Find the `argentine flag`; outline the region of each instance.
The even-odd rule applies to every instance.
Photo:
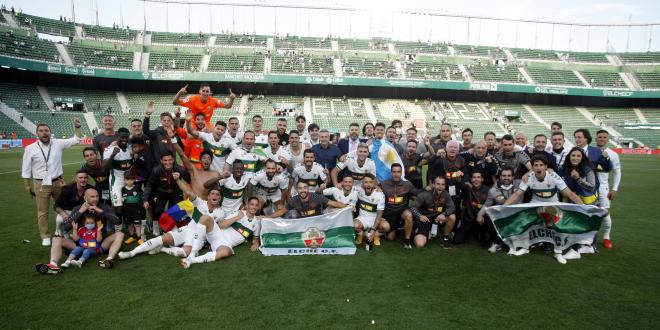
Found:
[[[389,142],[384,139],[381,140],[375,139],[371,146],[371,158],[374,162],[376,167],[376,175],[379,182],[383,182],[384,180],[388,180],[392,178],[391,171],[391,164],[397,163],[403,166],[403,163],[395,148]],[[402,180],[404,177],[404,173],[402,173]]]

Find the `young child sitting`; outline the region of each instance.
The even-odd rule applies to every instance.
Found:
[[[79,228],[75,220],[72,224],[73,228],[72,240],[78,241],[78,246],[72,250],[68,258],[61,266],[63,268],[67,268],[71,265],[77,266],[79,269],[83,263],[90,258],[102,253],[102,248],[100,243],[103,239],[102,234],[102,230],[103,226],[101,221],[95,215],[89,214],[84,216],[84,227]],[[78,260],[74,259],[80,256]],[[97,223],[99,224],[97,228]]]

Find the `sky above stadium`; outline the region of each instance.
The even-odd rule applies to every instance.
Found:
[[[559,0],[551,1],[520,0],[516,1],[447,1],[421,0],[395,1],[370,0],[354,1],[301,1],[239,0],[231,2],[225,1],[199,0],[196,4],[187,4],[188,0],[181,0],[176,3],[146,2],[135,0],[74,0],[76,22],[96,24],[98,3],[98,24],[107,26],[122,23],[136,29],[183,32],[225,32],[315,36],[331,35],[356,38],[385,37],[400,40],[443,41],[464,44],[583,51],[633,51],[660,50],[660,26],[609,27],[513,22],[505,19],[521,19],[592,24],[660,23],[660,1]],[[1,3],[34,15],[57,18],[61,15],[72,17],[71,0],[30,1],[2,0]],[[271,5],[350,7],[351,11],[318,9],[282,8],[249,6],[254,4]],[[401,12],[407,9],[425,13],[431,12],[441,15],[464,15],[502,18],[502,20],[407,14]],[[234,6],[230,4],[244,4],[244,6]]]

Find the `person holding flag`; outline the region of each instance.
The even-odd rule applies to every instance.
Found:
[[[215,108],[223,108],[230,109],[233,105],[236,95],[229,88],[229,96],[226,102],[221,102],[219,99],[211,97],[212,92],[209,84],[205,82],[200,83],[199,94],[190,96],[185,100],[179,99],[187,94],[188,85],[183,86],[175,95],[172,103],[176,106],[183,106],[191,110],[194,117],[199,113],[204,113],[206,124],[209,128],[211,125],[211,120]]]
[[[380,122],[375,125],[374,138],[370,148],[371,158],[374,161],[376,169],[376,176],[379,183],[392,178],[391,169],[392,164],[396,163],[399,164],[404,164],[399,154],[390,142],[384,138],[385,132],[385,124]],[[405,179],[405,175],[403,173],[401,178]]]
[[[156,254],[162,252],[175,256],[184,257],[194,254],[203,247],[204,227],[198,223],[204,215],[213,219],[224,219],[225,213],[220,209],[221,193],[218,187],[211,188],[208,194],[208,199],[204,200],[193,192],[189,184],[185,182],[184,177],[181,173],[175,171],[172,175],[178,186],[189,198],[174,205],[161,215],[158,223],[166,233],[160,236],[155,237],[127,252],[120,252],[118,255],[120,259],[128,259],[142,253]]]

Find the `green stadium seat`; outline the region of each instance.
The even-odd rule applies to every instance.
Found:
[[[118,40],[134,40],[139,31],[122,28],[114,28],[95,25],[83,25],[83,30],[85,38],[86,37],[97,39]]]
[[[475,81],[487,81],[504,82],[525,83],[527,82],[516,66],[512,65],[503,66],[487,64],[474,64],[466,66]]]
[[[638,81],[644,89],[656,89],[660,88],[660,74],[654,72],[652,73],[635,73],[634,75]]]
[[[562,70],[546,69],[534,67],[527,67],[526,69],[529,74],[532,78],[537,84],[546,85],[561,85],[580,86],[584,86],[578,77],[572,71]]]
[[[263,55],[256,55],[212,55],[207,70],[209,72],[263,72],[265,59]]]
[[[68,22],[36,16],[20,13],[16,13],[15,20],[21,25],[27,27],[32,28],[38,32],[48,34],[69,37],[73,37],[75,34],[75,24],[72,22]]]
[[[206,45],[208,41],[208,34],[189,33],[163,32],[150,32],[152,36],[152,44],[189,44]]]
[[[149,58],[149,69],[156,71],[198,71],[201,63],[202,55],[179,53],[150,53]]]
[[[13,57],[27,58],[33,60],[49,62],[60,62],[59,54],[54,44],[49,41],[40,39],[35,36],[23,36],[15,34],[10,31],[0,32],[0,54]]]
[[[134,56],[132,52],[122,51],[107,49],[98,49],[89,47],[81,46],[74,44],[69,44],[66,47],[74,63],[81,66],[88,66],[108,68],[119,69],[132,69],[133,59]]]
[[[299,55],[285,56],[275,55],[272,57],[271,72],[276,73],[310,74],[327,75],[332,75],[334,72],[332,58],[321,55],[307,53],[304,55]]]
[[[621,78],[618,73],[612,72],[586,71],[582,71],[581,73],[584,78],[594,87],[617,88],[627,88],[626,84]]]

